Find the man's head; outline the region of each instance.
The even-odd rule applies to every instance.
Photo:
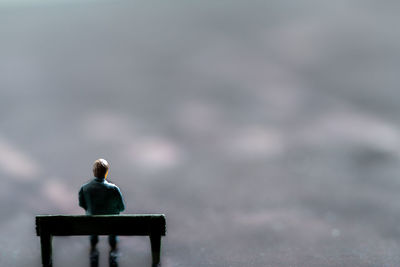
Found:
[[[108,162],[104,159],[98,159],[94,162],[93,167],[93,173],[95,177],[100,178],[106,178],[108,173],[109,167],[109,166]]]

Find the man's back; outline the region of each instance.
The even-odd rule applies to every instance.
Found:
[[[86,184],[82,186],[79,192],[79,205],[86,210],[86,215],[95,215],[118,214],[124,210],[124,205],[121,193],[118,187],[112,183],[108,183],[105,179],[99,178],[94,178],[93,180]]]

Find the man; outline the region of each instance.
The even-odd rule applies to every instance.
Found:
[[[106,181],[109,169],[109,165],[107,161],[103,159],[97,159],[93,165],[93,169],[94,179],[88,183],[84,184],[79,191],[79,206],[86,210],[86,215],[96,215],[119,214],[125,208],[122,196],[119,188],[115,185]],[[111,234],[108,238],[111,249],[109,257],[110,266],[114,267],[118,266],[117,261],[117,236]],[[90,255],[91,267],[97,267],[99,254],[96,248],[98,241],[98,236],[93,234],[90,238],[91,248]]]

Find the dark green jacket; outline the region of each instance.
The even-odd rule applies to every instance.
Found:
[[[107,180],[99,178],[95,178],[88,183],[84,184],[81,188],[79,192],[79,206],[85,209],[87,215],[97,215],[118,214],[125,209],[124,202],[119,188],[115,185],[106,181]]]

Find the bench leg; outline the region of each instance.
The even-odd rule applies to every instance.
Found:
[[[161,246],[161,235],[150,235],[151,248],[152,254],[152,266],[155,267],[160,266],[160,262]]]
[[[43,267],[52,267],[52,236],[48,234],[45,233],[40,236],[41,244],[41,249],[42,263]]]

